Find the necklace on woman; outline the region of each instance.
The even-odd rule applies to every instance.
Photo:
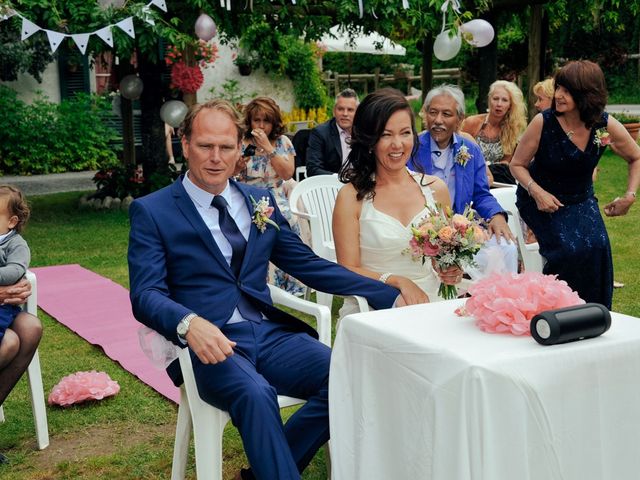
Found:
[[[575,131],[573,130],[566,130],[566,131],[563,129],[568,139],[571,140],[575,133]],[[559,119],[563,121],[567,128],[569,128],[569,127],[566,121],[563,117],[560,116]]]

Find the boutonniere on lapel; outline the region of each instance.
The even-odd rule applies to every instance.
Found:
[[[611,144],[611,138],[609,133],[605,127],[596,130],[594,139],[593,143],[599,147],[603,147],[607,145]]]
[[[263,234],[268,223],[278,230],[280,230],[279,226],[274,221],[270,219],[274,211],[274,207],[269,205],[269,197],[263,196],[258,202],[250,195],[250,199],[254,208],[252,216],[252,221]]]
[[[468,146],[462,145],[459,149],[455,157],[455,162],[463,167],[464,167],[471,158],[471,155],[468,150]]]

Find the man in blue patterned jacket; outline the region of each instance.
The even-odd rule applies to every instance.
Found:
[[[517,272],[517,250],[514,237],[507,224],[507,215],[490,192],[486,172],[485,159],[476,143],[456,133],[464,117],[464,94],[458,87],[451,85],[442,85],[431,90],[427,95],[422,113],[426,131],[419,136],[419,145],[417,153],[407,164],[410,169],[439,177],[447,184],[451,196],[453,208],[456,213],[462,213],[467,205],[471,203],[480,216],[486,220],[491,238],[487,243],[486,247],[497,245],[501,248],[506,270]],[[486,256],[490,248],[483,248],[476,257],[481,270],[485,270],[489,260]]]

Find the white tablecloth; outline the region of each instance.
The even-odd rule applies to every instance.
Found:
[[[612,313],[612,328],[601,337],[562,345],[543,347],[528,337],[482,333],[469,317],[457,317],[452,311],[464,302],[458,300],[347,316],[342,320],[333,350],[330,377],[330,417],[333,480],[379,479],[476,480],[640,480],[640,319]]]

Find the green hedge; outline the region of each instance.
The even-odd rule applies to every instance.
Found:
[[[96,169],[99,163],[116,159],[116,153],[108,143],[118,138],[117,132],[106,125],[102,119],[110,112],[111,107],[109,101],[102,97],[79,94],[68,100],[64,100],[59,104],[52,103],[40,94],[32,104],[28,104],[18,99],[16,92],[5,86],[0,85],[0,164],[0,174],[43,174]]]

